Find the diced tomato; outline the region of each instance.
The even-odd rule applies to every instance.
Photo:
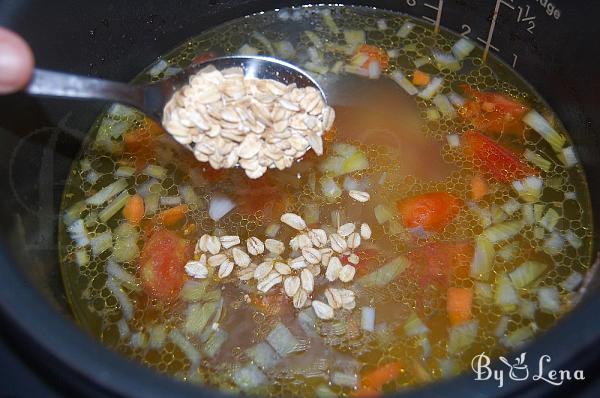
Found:
[[[434,242],[413,250],[409,252],[409,258],[413,267],[414,271],[418,276],[420,287],[424,288],[432,284],[442,287],[448,286],[449,277],[463,278],[467,278],[469,274],[470,263],[473,255],[473,244],[470,242]]]
[[[457,325],[469,321],[472,317],[473,288],[468,288],[450,287],[447,291],[447,308],[448,318],[451,325]]]
[[[490,92],[481,92],[473,89],[468,85],[463,85],[464,92],[468,98],[464,106],[459,113],[464,118],[470,121],[477,129],[488,132],[497,133],[508,133],[518,135],[522,135],[526,126],[521,120],[530,109],[529,107],[500,93]]]
[[[396,204],[404,226],[408,228],[422,227],[427,231],[434,232],[442,230],[445,226],[451,222],[458,213],[462,205],[462,201],[453,195],[445,192],[431,192],[399,200]]]
[[[216,57],[216,54],[213,52],[204,52],[206,53],[201,53],[195,56],[192,61],[192,64],[196,64],[203,63]]]
[[[269,316],[282,316],[292,312],[292,307],[289,300],[280,289],[268,295],[253,295],[251,298],[251,304],[260,311]]]
[[[378,264],[377,258],[380,253],[377,249],[373,248],[367,248],[363,249],[358,249],[353,252],[359,257],[359,262],[354,265],[358,277],[366,275],[375,270],[375,269]],[[349,259],[349,255],[343,255],[340,259],[343,265],[349,264],[348,257]]]
[[[463,149],[466,155],[471,157],[475,160],[481,162],[482,171],[484,171],[498,181],[504,183],[510,183],[515,180],[529,176],[538,174],[536,170],[525,162],[515,153],[497,143],[490,138],[476,131],[468,131],[463,136]]]
[[[270,175],[265,175],[257,179],[242,178],[241,185],[237,191],[236,202],[238,206],[235,210],[244,215],[249,215],[254,214],[259,211],[263,211],[264,217],[268,218],[282,214],[285,210],[286,202],[286,196],[283,188],[277,185]]]
[[[136,128],[127,132],[122,136],[126,151],[132,154],[135,158],[135,162],[136,170],[140,170],[148,164],[152,158],[154,158],[156,153],[157,139],[165,132],[159,124],[149,118],[145,118],[144,123],[144,127],[140,128]]]
[[[386,51],[379,47],[372,45],[367,44],[363,44],[358,47],[355,54],[366,54],[369,58],[360,66],[363,68],[368,68],[370,62],[374,61],[378,62],[380,66],[382,71],[386,70],[389,66],[389,57]]]
[[[193,252],[193,248],[189,241],[181,238],[171,231],[165,230],[159,230],[151,235],[149,239],[143,247],[139,261],[141,279],[144,290],[149,296],[156,298],[166,303],[173,301],[178,295],[186,279],[184,267],[187,262],[192,256]]]

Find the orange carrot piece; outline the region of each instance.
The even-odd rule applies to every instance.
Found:
[[[443,230],[446,225],[450,223],[459,212],[462,205],[462,201],[450,193],[442,192],[430,192],[397,201],[396,206],[402,220],[403,225],[407,228],[423,227],[426,231],[433,232],[437,232]]]
[[[366,387],[361,387],[352,393],[351,396],[354,398],[376,398],[381,396],[382,394],[380,391]]]
[[[488,185],[484,178],[479,174],[473,176],[471,183],[471,192],[472,198],[476,201],[481,200],[484,196],[488,194],[489,190]]]
[[[429,74],[425,72],[421,71],[417,69],[417,70],[414,71],[412,82],[415,85],[419,86],[423,86],[429,84],[431,78]]]
[[[144,216],[145,211],[144,200],[139,194],[135,194],[128,199],[122,211],[124,218],[132,224],[138,225]]]
[[[472,288],[465,288],[449,287],[447,291],[447,307],[448,317],[451,325],[456,325],[468,321],[472,318],[472,310],[471,312],[473,297],[473,292]]]
[[[389,66],[389,57],[386,51],[379,47],[372,45],[367,44],[363,44],[359,46],[355,54],[364,54],[368,56],[368,60],[365,61],[361,67],[364,68],[368,68],[370,62],[374,61],[378,62],[382,70],[386,70]]]
[[[403,371],[403,365],[399,362],[391,362],[376,369],[368,373],[362,377],[360,390],[367,390],[380,392],[384,385],[396,379]]]
[[[157,216],[158,222],[168,227],[173,226],[183,220],[185,216],[188,211],[188,207],[185,203],[172,208],[167,209],[161,212]]]

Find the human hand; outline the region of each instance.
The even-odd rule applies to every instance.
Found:
[[[0,27],[0,94],[9,94],[20,90],[25,87],[30,80],[33,71],[34,63],[34,58],[31,50],[29,46],[21,37],[7,29]]]

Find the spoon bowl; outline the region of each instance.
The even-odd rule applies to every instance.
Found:
[[[190,77],[205,67],[211,65],[220,70],[233,67],[241,67],[246,77],[275,80],[288,85],[294,83],[299,87],[314,87],[319,90],[323,98],[327,102],[325,94],[319,84],[309,75],[299,68],[289,63],[271,57],[261,56],[225,56],[204,61],[193,65],[173,76],[155,83],[143,85],[133,85],[101,79],[39,69],[35,69],[32,80],[25,90],[29,94],[40,96],[65,98],[106,100],[132,106],[138,109],[153,119],[162,124],[163,111],[166,104],[177,90],[188,83]]]

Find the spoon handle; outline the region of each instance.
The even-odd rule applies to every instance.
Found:
[[[35,95],[54,97],[88,99],[98,99],[124,103],[135,106],[139,108],[143,105],[143,100],[144,94],[141,88],[123,83],[52,71],[39,69],[35,69],[30,84],[26,87],[25,92]]]

